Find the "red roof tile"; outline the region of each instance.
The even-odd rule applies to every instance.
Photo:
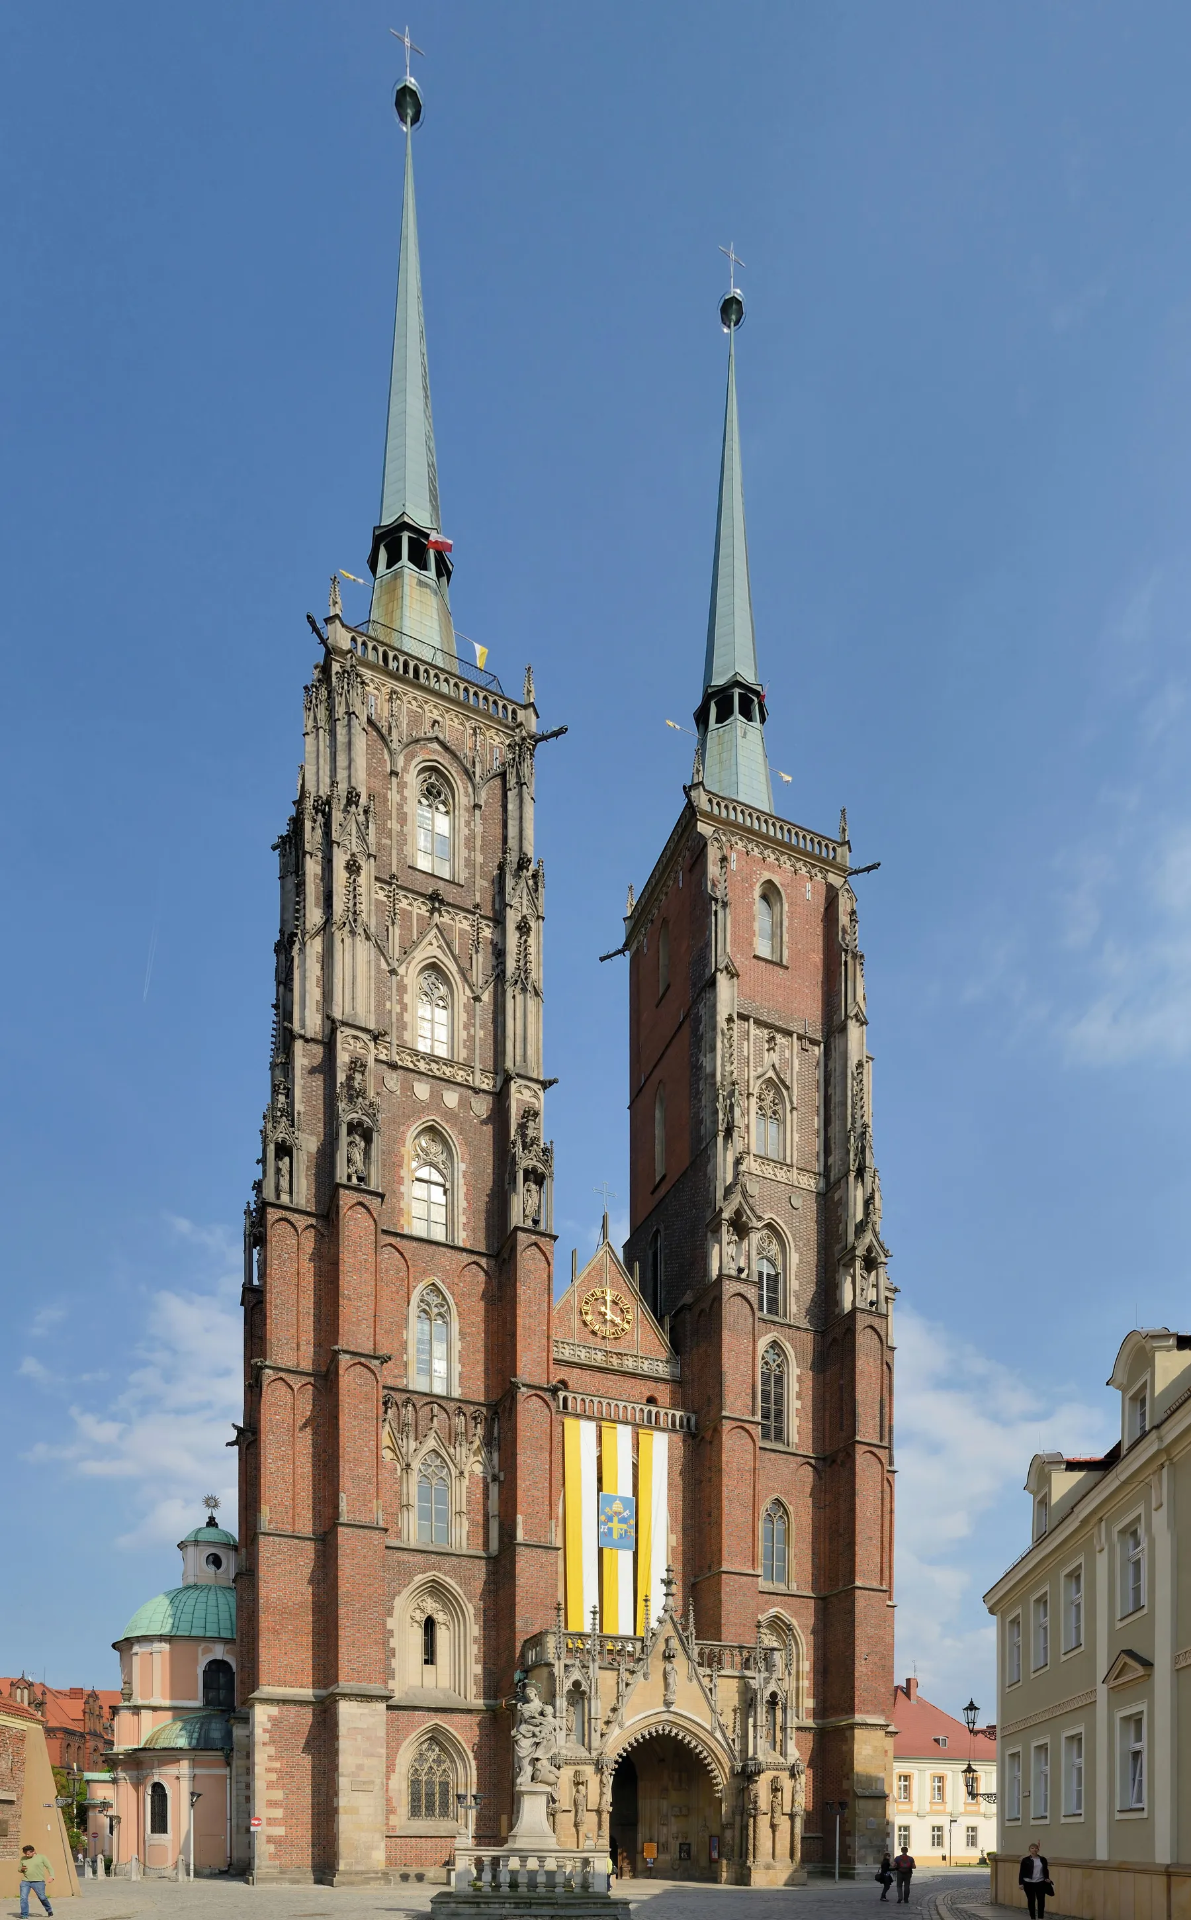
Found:
[[[985,1765],[995,1760],[996,1742],[985,1727],[970,1735],[965,1723],[924,1699],[919,1693],[916,1678],[894,1688],[891,1719],[896,1730],[894,1758],[927,1760],[942,1757],[967,1763],[968,1756]],[[940,1737],[948,1740],[945,1749],[939,1745]]]

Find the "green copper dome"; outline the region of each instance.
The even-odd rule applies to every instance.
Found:
[[[181,1717],[156,1728],[141,1745],[144,1749],[184,1749],[210,1751],[231,1749],[233,1744],[230,1722],[226,1714],[215,1712],[202,1712]]]
[[[236,1536],[221,1528],[204,1524],[186,1535],[178,1544],[183,1547],[186,1543],[198,1542],[203,1544],[224,1545],[235,1548],[237,1544]]]
[[[192,1584],[162,1593],[139,1607],[124,1630],[121,1639],[176,1636],[225,1641],[234,1641],[236,1633],[236,1598],[232,1587],[212,1584]]]

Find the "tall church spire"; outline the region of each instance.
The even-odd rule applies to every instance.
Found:
[[[771,811],[772,791],[762,730],[766,716],[757,667],[745,523],[737,405],[734,344],[736,330],[744,318],[744,302],[734,282],[720,306],[721,321],[729,337],[728,374],[716,537],[702,699],[696,714],[704,783],[711,791]]]
[[[450,547],[441,543],[441,520],[427,359],[412,154],[412,135],[422,116],[422,94],[408,70],[409,42],[406,55],[407,71],[395,91],[395,110],[405,133],[404,185],[399,264],[380,517],[374,532],[369,564],[376,579],[372,605],[372,619],[445,660],[454,660],[454,634],[449,609]]]

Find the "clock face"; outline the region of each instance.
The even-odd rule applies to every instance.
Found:
[[[617,1340],[624,1338],[630,1332],[633,1322],[632,1304],[618,1291],[610,1287],[596,1287],[585,1295],[580,1304],[583,1321],[594,1332],[608,1339]]]

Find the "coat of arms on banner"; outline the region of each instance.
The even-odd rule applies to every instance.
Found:
[[[602,1492],[599,1495],[599,1546],[607,1549],[636,1550],[636,1507],[635,1496]]]

